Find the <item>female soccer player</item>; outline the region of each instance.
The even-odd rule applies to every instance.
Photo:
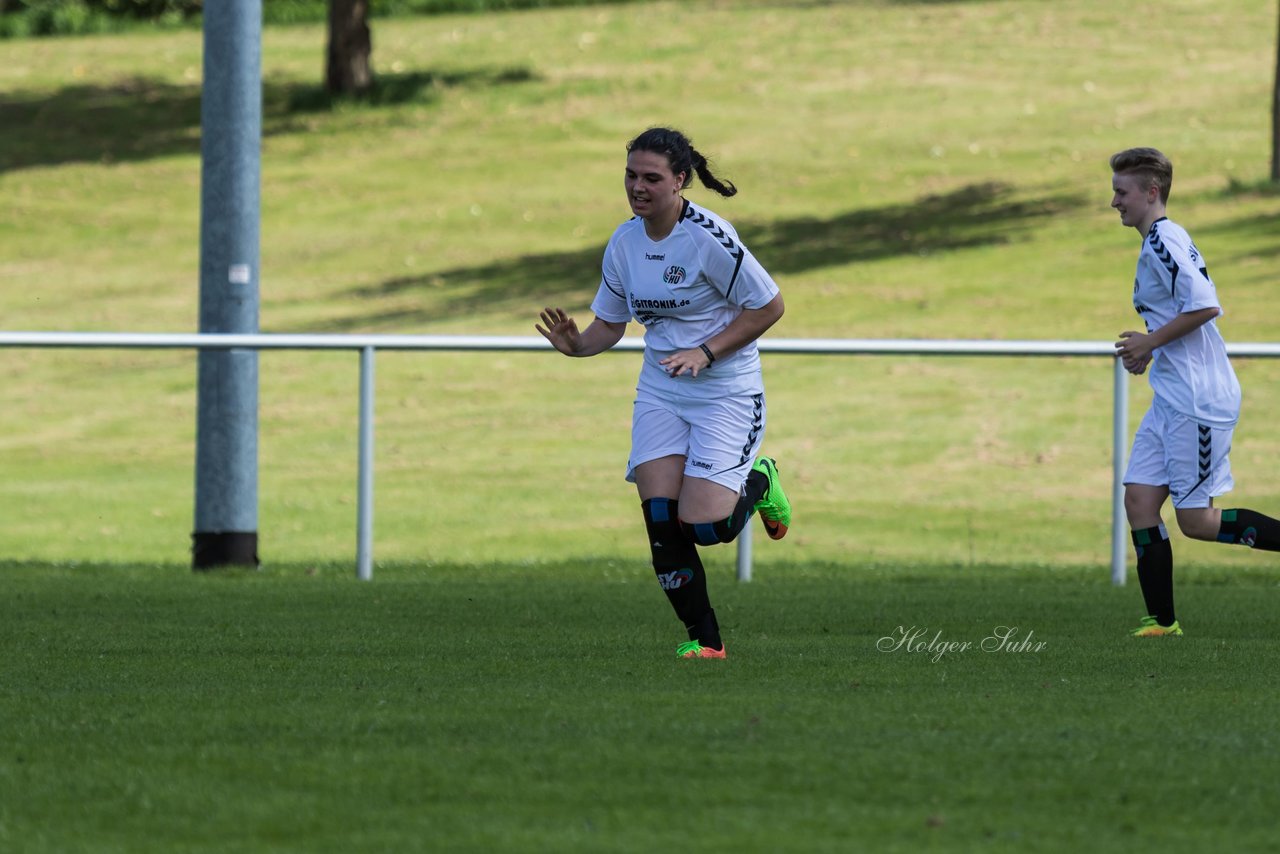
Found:
[[[633,412],[631,453],[625,477],[637,486],[658,581],[688,633],[689,641],[676,649],[679,658],[725,658],[725,652],[696,546],[732,542],[757,510],[771,539],[781,539],[791,524],[791,506],[781,487],[775,461],[755,455],[765,432],[766,410],[757,339],[781,317],[785,308],[777,285],[739,239],[732,226],[716,214],[682,197],[695,173],[704,186],[727,198],[738,190],[716,178],[690,140],[677,130],[651,127],[628,143],[624,185],[633,217],[615,230],[604,251],[601,282],[591,308],[595,316],[584,331],[560,308],[544,308],[537,330],[559,351],[572,357],[596,356],[617,344],[632,317],[645,326],[645,349]]]
[[[1174,173],[1171,161],[1155,148],[1132,148],[1111,156],[1113,206],[1120,214],[1122,225],[1135,228],[1143,237],[1133,294],[1133,305],[1145,321],[1146,332],[1123,331],[1115,349],[1129,373],[1142,374],[1149,367],[1154,400],[1137,429],[1125,478],[1125,506],[1137,555],[1137,571],[1148,614],[1131,634],[1141,638],[1184,634],[1174,611],[1171,546],[1160,512],[1165,501],[1171,495],[1178,525],[1184,535],[1195,539],[1242,544],[1257,549],[1280,550],[1280,521],[1247,509],[1214,509],[1213,500],[1233,487],[1228,455],[1241,401],[1240,388],[1215,320],[1223,312],[1204,262],[1187,232],[1164,215]]]

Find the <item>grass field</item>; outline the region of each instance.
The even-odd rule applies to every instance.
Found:
[[[375,581],[354,581],[357,363],[349,354],[268,353],[261,356],[259,573],[189,573],[196,359],[189,353],[2,351],[0,369],[0,851],[495,850],[1131,850],[1144,846],[1267,850],[1272,825],[1276,559],[1175,537],[1183,640],[1137,647],[1122,636],[1142,612],[1137,587],[1109,585],[1111,365],[1099,360],[768,356],[768,453],[779,457],[798,523],[781,544],[757,538],[755,581],[733,583],[731,548],[705,553],[732,656],[722,667],[683,667],[668,658],[680,633],[651,577],[636,498],[622,479],[636,358],[620,354],[572,363],[552,354],[381,354],[378,363]],[[538,307],[558,303],[586,318],[604,241],[627,212],[620,183],[624,142],[651,122],[681,125],[742,192],[730,201],[689,194],[726,216],[778,280],[789,306],[776,337],[1109,339],[1138,323],[1128,300],[1137,240],[1109,211],[1108,155],[1129,145],[1158,145],[1178,164],[1170,215],[1189,227],[1219,287],[1228,341],[1280,341],[1273,294],[1280,195],[1266,185],[1276,8],[1259,0],[1172,0],[1137,24],[1132,10],[1099,0],[817,3],[714,0],[376,21],[374,63],[384,85],[377,104],[328,107],[320,93],[322,27],[265,30],[261,318],[264,332],[531,334]],[[200,33],[177,32],[0,43],[0,328],[192,332],[198,317]],[[1239,362],[1246,406],[1232,453],[1236,504],[1280,513],[1280,363]],[[972,648],[951,655],[878,650],[877,641],[914,626]],[[1032,633],[1044,648],[996,654],[979,647],[1001,625]],[[1135,423],[1150,397],[1137,380],[1129,404]]]
[[[626,212],[620,181],[623,142],[651,121],[683,125],[743,192],[715,203],[781,283],[789,311],[772,334],[781,337],[974,337],[1108,340],[1137,322],[1128,301],[1136,244],[1109,209],[1108,155],[1126,145],[1158,142],[1179,164],[1171,212],[1190,227],[1220,286],[1229,341],[1276,340],[1271,273],[1280,197],[1265,190],[1274,23],[1266,3],[1169,2],[1150,31],[1170,57],[1167,77],[1144,73],[1145,57],[1114,45],[1129,19],[1100,1],[1057,6],[1009,1],[951,3],[665,3],[377,22],[374,61],[389,93],[381,106],[317,109],[321,27],[269,28],[264,32],[262,330],[530,334],[538,307],[555,302],[584,315],[597,283],[600,248]],[[805,509],[806,558],[1105,566],[1108,558],[1110,365],[1091,361],[782,357],[765,364],[771,415],[767,440]],[[6,329],[192,331],[197,317],[200,33],[6,42],[0,72],[0,122],[24,132],[0,135],[0,309]],[[584,363],[543,356],[388,355],[378,361],[377,559],[389,561],[485,561],[632,553],[638,525],[634,497],[621,481],[635,358],[611,356]],[[29,560],[185,562],[191,525],[195,360],[192,354],[7,352],[1,362],[2,553]],[[353,553],[356,360],[345,355],[267,354],[262,357],[260,553],[268,563],[333,559]],[[1241,364],[1247,406],[1234,451],[1239,494],[1260,505],[1280,505],[1269,425],[1280,420],[1275,362]],[[447,484],[451,519],[468,528],[500,506],[512,525],[486,527],[486,536],[423,536],[433,492],[423,484]],[[1185,544],[1193,558],[1247,568],[1255,557]],[[1135,422],[1148,400],[1145,382],[1132,383]]]
[[[780,565],[747,586],[715,577],[730,656],[726,662],[674,662],[665,602],[638,562],[594,563],[390,568],[372,585],[326,569],[194,578],[181,567],[51,569],[8,564],[0,607],[3,749],[0,755],[0,847],[13,851],[635,851],[1118,851],[1142,848],[1269,850],[1274,841],[1275,700],[1269,677],[1280,663],[1276,609],[1256,607],[1275,584],[1195,584],[1185,588],[1184,615],[1195,631],[1175,642],[1132,644],[1116,637],[1134,610],[1127,593],[1078,572],[1065,579],[819,565]]]

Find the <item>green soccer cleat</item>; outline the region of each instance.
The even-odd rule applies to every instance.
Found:
[[[704,658],[711,659],[722,659],[726,658],[726,652],[723,647],[719,650],[702,646],[697,640],[684,643],[678,647],[676,652],[677,658],[684,659]]]
[[[765,475],[768,480],[768,486],[763,497],[755,504],[754,509],[759,515],[769,537],[776,540],[783,538],[788,531],[792,520],[792,507],[781,486],[776,461],[768,457],[760,457],[751,468]]]
[[[1174,621],[1171,626],[1163,626],[1159,624],[1154,616],[1149,615],[1142,618],[1141,625],[1129,633],[1134,637],[1182,636],[1183,632],[1178,621]]]

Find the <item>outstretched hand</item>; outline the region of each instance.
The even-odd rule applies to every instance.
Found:
[[[545,338],[560,352],[573,357],[580,352],[582,345],[581,335],[575,320],[561,309],[548,307],[541,311],[540,316],[543,325],[535,324],[535,328]]]

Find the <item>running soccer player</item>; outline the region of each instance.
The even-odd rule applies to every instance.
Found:
[[[777,285],[739,239],[732,226],[716,214],[682,197],[695,173],[704,186],[728,198],[737,188],[716,178],[689,139],[675,129],[650,128],[628,143],[624,184],[633,217],[615,230],[604,251],[601,282],[591,308],[595,317],[583,331],[561,308],[544,308],[535,327],[559,352],[576,357],[595,356],[619,343],[631,318],[645,326],[645,348],[633,411],[631,450],[625,479],[637,485],[656,577],[688,634],[676,657],[721,659],[726,655],[697,547],[732,542],[757,510],[770,538],[781,539],[787,532],[793,517],[773,459],[756,456],[766,425],[766,407],[757,339],[782,316],[785,307]]]
[[[1137,556],[1137,571],[1148,614],[1131,634],[1137,637],[1177,636],[1184,634],[1174,611],[1172,550],[1160,510],[1171,495],[1179,529],[1192,539],[1242,544],[1257,549],[1280,551],[1280,521],[1248,509],[1216,509],[1212,501],[1234,486],[1228,456],[1240,409],[1241,391],[1215,320],[1223,312],[1206,265],[1186,231],[1165,216],[1174,167],[1166,156],[1154,148],[1132,148],[1111,156],[1113,196],[1111,206],[1119,211],[1122,225],[1135,228],[1142,236],[1132,303],[1145,322],[1146,332],[1123,331],[1115,349],[1129,373],[1142,374],[1149,366],[1153,400],[1136,433],[1125,477],[1125,507]]]

